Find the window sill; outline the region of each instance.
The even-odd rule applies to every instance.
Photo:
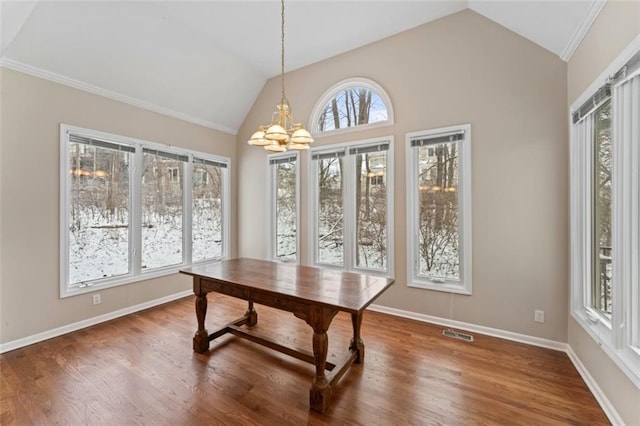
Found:
[[[639,390],[640,388],[640,357],[636,356],[635,349],[631,348],[627,350],[614,348],[610,336],[603,336],[601,332],[599,334],[599,324],[592,323],[587,316],[586,311],[576,310],[572,310],[572,316],[574,319],[603,350],[609,357]]]
[[[310,266],[330,270],[341,272],[346,272],[360,274],[383,277],[388,278],[393,278],[391,271],[386,271],[380,270],[359,268],[347,269],[341,265],[335,265],[319,263],[311,263]]]
[[[409,287],[430,290],[467,295],[472,295],[472,290],[463,284],[441,283],[436,283],[428,281],[419,281],[413,280],[406,285]]]
[[[161,277],[177,274],[179,270],[190,265],[182,264],[145,271],[137,275],[126,275],[90,282],[86,286],[70,288],[66,287],[61,288],[60,295],[60,299],[81,295],[119,286],[126,285]],[[219,259],[210,260],[195,262],[191,265],[211,263],[219,261]]]

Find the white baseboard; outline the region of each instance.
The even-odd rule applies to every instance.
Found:
[[[565,352],[582,378],[613,425],[624,425],[623,421],[609,400],[577,356],[569,344],[507,331],[433,316],[377,305],[370,305],[368,309],[372,311],[379,312],[419,321],[468,331],[541,347]]]
[[[540,347],[566,352],[568,344],[551,340],[483,326],[422,314],[402,310],[378,305],[370,305],[368,309],[374,311],[415,320],[444,326],[474,332],[481,334],[527,344]]]
[[[614,426],[618,425],[623,426],[624,422],[619,415],[600,387],[598,385],[582,362],[569,345],[568,345],[566,353],[590,390],[609,419]]]
[[[0,354],[39,342],[107,321],[133,313],[159,305],[179,299],[193,294],[192,290],[187,290],[181,292],[118,310],[50,330],[5,343],[0,345]]]

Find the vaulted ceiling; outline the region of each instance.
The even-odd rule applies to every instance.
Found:
[[[280,2],[272,0],[252,1],[75,1],[1,1],[1,61],[4,66],[37,75],[230,133],[236,133],[266,80],[280,73]],[[294,70],[462,10],[468,8],[538,44],[566,61],[601,9],[604,0],[418,1],[372,1],[288,0],[286,4],[286,71]]]

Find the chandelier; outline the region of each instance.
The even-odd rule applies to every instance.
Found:
[[[294,122],[289,102],[285,94],[284,77],[284,56],[285,52],[284,39],[284,27],[285,23],[284,14],[284,0],[281,0],[281,100],[277,107],[277,111],[273,113],[271,123],[266,125],[260,125],[258,129],[251,137],[248,141],[248,145],[263,146],[266,150],[274,152],[283,152],[290,149],[297,150],[304,150],[309,148],[309,144],[313,142],[311,135],[304,127],[303,124]]]

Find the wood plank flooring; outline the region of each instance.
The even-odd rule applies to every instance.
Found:
[[[193,296],[181,300],[0,355],[1,379],[0,425],[40,425],[57,424],[80,425],[323,425],[346,424],[377,425],[511,425],[610,424],[566,354],[476,334],[473,344],[442,336],[442,327],[366,311],[362,328],[366,351],[364,364],[352,366],[334,390],[331,406],[325,415],[308,410],[308,393],[314,370],[311,365],[228,334],[213,342],[210,352],[198,355],[192,351],[192,337],[196,327]],[[258,323],[254,329],[288,346],[311,350],[311,328],[291,314],[257,305]],[[211,293],[206,328],[212,330],[245,313],[245,302]],[[343,355],[351,337],[351,317],[339,313],[329,331],[329,361],[334,362]]]

